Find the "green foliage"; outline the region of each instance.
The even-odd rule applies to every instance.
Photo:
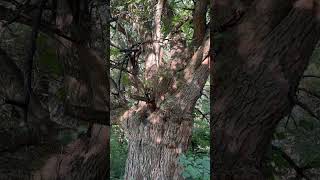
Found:
[[[206,96],[202,96],[197,102],[196,106],[196,110],[194,112],[195,117],[194,119],[193,132],[191,141],[191,145],[186,153],[180,156],[179,161],[184,168],[184,170],[182,174],[186,180],[210,180],[210,161],[209,157],[210,143],[210,130],[209,121],[202,115],[207,115],[210,110],[209,104],[209,100]],[[207,95],[209,87],[210,86],[206,86],[203,93]],[[209,81],[208,79],[207,85],[209,85]]]
[[[113,60],[112,56],[113,57],[116,57],[120,55],[120,50],[116,48],[112,47],[110,49],[110,55]]]
[[[113,127],[112,125],[111,138],[110,140],[111,146],[110,150],[111,162],[110,179],[112,180],[116,180],[123,179],[124,172],[125,168],[125,164],[127,156],[127,142],[125,138],[124,140],[122,129],[121,131],[120,127],[114,125]]]
[[[210,178],[210,160],[208,155],[202,155],[192,154],[192,152],[190,152],[190,153],[186,155],[184,154],[181,155],[179,161],[184,167],[184,170],[182,174],[185,179],[188,180],[209,180]]]
[[[129,75],[127,74],[123,74],[122,77],[122,84],[125,85],[129,85],[130,81],[129,79]]]

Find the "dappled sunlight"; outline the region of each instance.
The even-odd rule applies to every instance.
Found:
[[[182,148],[180,147],[176,148],[175,147],[175,151],[177,154],[181,154],[182,152]]]
[[[196,101],[200,96],[204,84],[209,74],[208,68],[210,62],[208,57],[209,49],[209,32],[200,30],[208,22],[206,13],[200,17],[195,26],[191,25],[193,16],[192,9],[194,5],[192,1],[176,2],[170,3],[160,0],[157,5],[165,5],[163,12],[154,6],[156,2],[152,3],[146,1],[144,5],[149,4],[143,7],[144,15],[131,12],[125,6],[117,10],[116,15],[127,10],[134,20],[143,15],[145,22],[141,23],[137,22],[138,26],[132,24],[134,21],[130,19],[119,22],[114,22],[121,24],[125,29],[127,34],[125,41],[121,33],[115,29],[112,33],[119,39],[115,42],[120,48],[120,52],[116,52],[113,60],[121,66],[117,72],[112,75],[118,85],[118,94],[123,93],[124,98],[129,94],[129,100],[131,110],[127,111],[122,115],[122,119],[127,119],[126,123],[123,124],[128,141],[129,148],[125,178],[138,177],[139,180],[141,176],[151,179],[171,179],[172,176],[168,170],[168,164],[176,163],[177,158],[177,154],[181,154],[187,148],[189,139],[192,133],[192,111]],[[132,90],[137,86],[127,80],[127,76],[135,76],[142,81],[140,91]],[[121,47],[132,48],[124,52],[137,51],[135,55],[129,54],[123,55],[121,51]],[[198,11],[207,12],[206,3],[197,5],[202,8],[195,10]],[[138,42],[131,47],[128,34]],[[160,167],[155,168],[156,170],[151,169],[149,164],[160,163]],[[185,10],[178,8],[178,4],[182,6],[188,5],[191,10]],[[176,12],[186,11],[183,16]],[[172,172],[177,170],[177,177],[179,173],[178,169],[172,168]],[[143,171],[136,168],[144,166]],[[137,34],[137,29],[144,30]],[[193,37],[196,33],[197,41]],[[141,102],[147,104],[142,107]],[[135,65],[137,71],[133,71]],[[129,58],[129,64],[126,58]],[[159,175],[161,173],[166,176]]]
[[[161,143],[162,139],[161,137],[156,137],[156,143],[159,144]]]
[[[178,81],[174,80],[173,84],[172,85],[172,89],[175,90],[178,88]]]
[[[161,118],[158,114],[154,113],[152,114],[147,118],[151,120],[149,121],[153,124],[157,124],[161,122]]]
[[[204,59],[201,64],[204,65],[208,65],[208,66],[210,70],[210,58],[208,57]]]

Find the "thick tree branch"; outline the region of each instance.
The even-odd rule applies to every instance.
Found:
[[[150,34],[146,41],[150,41],[154,42],[147,47],[148,51],[147,57],[145,63],[145,79],[150,80],[154,75],[157,71],[160,64],[161,58],[160,53],[161,49],[160,45],[161,37],[161,19],[164,6],[166,0],[158,0],[155,8],[154,19],[154,25],[153,34],[150,38]]]
[[[205,36],[206,32],[206,15],[209,3],[209,0],[203,0],[199,1],[196,1],[195,5],[195,9],[193,17],[194,33],[194,38],[193,36],[195,46],[197,47],[201,45]]]
[[[198,48],[193,55],[189,63],[187,68],[185,69],[185,73],[188,77],[189,76],[202,64],[205,64],[207,59],[209,59],[210,41],[209,35],[206,35],[208,36],[204,38],[202,42],[202,45],[198,47]],[[210,65],[208,64],[207,64],[208,66]]]

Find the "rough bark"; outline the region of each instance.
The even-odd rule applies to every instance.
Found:
[[[158,0],[158,1],[155,7],[156,8],[154,18],[154,32],[151,33],[153,38],[149,37],[151,42],[149,44],[147,49],[148,53],[147,58],[146,56],[145,66],[146,70],[145,71],[145,76],[146,80],[152,81],[151,77],[152,78],[158,70],[161,59],[160,58],[160,42],[162,41],[161,36],[161,18],[164,6],[166,0]]]
[[[33,153],[39,153],[38,156],[42,156],[43,149],[42,149],[41,144],[45,138],[45,142],[54,142],[55,135],[59,128],[58,124],[52,121],[48,117],[48,111],[43,107],[38,98],[34,93],[31,94],[28,115],[28,126],[23,121],[24,95],[24,78],[22,72],[8,55],[8,54],[0,48],[0,71],[1,69],[0,78],[0,93],[4,95],[5,101],[8,105],[13,107],[20,116],[18,117],[9,117],[4,124],[8,124],[10,121],[10,129],[1,126],[0,141],[0,151],[1,155],[0,162],[0,179],[30,179],[31,171],[35,168],[29,165],[34,164],[37,160],[41,161],[39,157],[34,158]],[[29,147],[31,148],[24,148]]]
[[[33,173],[33,180],[55,180],[59,179],[68,180],[80,179],[85,180],[104,180],[109,178],[109,155],[107,151],[109,146],[109,126],[94,125],[90,133],[92,137],[88,137],[85,135],[76,140],[63,149],[61,153],[52,155],[45,164],[42,169]]]
[[[109,89],[107,68],[103,60],[96,51],[86,46],[90,40],[90,33],[86,34],[90,25],[87,20],[88,16],[83,16],[88,14],[88,1],[58,1],[57,8],[59,11],[55,14],[58,16],[56,25],[45,23],[42,18],[40,27],[41,31],[50,35],[57,34],[58,46],[59,62],[64,64],[65,80],[66,91],[69,98],[66,104],[62,102],[54,103],[50,99],[55,101],[57,100],[54,96],[49,96],[48,109],[42,107],[36,96],[31,96],[30,103],[29,115],[34,117],[30,118],[30,123],[36,124],[38,128],[46,133],[53,131],[56,125],[55,121],[60,119],[63,126],[69,127],[65,121],[69,118],[78,121],[86,121],[91,122],[91,126],[86,135],[84,135],[68,145],[61,153],[52,155],[43,168],[35,172],[32,177],[28,176],[28,179],[84,179],[88,180],[95,179],[107,179],[109,176],[109,157],[108,153],[109,147],[109,102],[108,95]],[[0,50],[1,65],[0,92],[6,95],[10,102],[16,104],[23,100],[23,75],[13,62],[9,60],[8,56]],[[15,140],[16,144],[12,149],[26,146],[30,144],[29,139],[34,140],[41,137],[31,136],[27,138],[21,138],[21,144],[19,139]],[[16,21],[26,25],[31,25],[31,20],[28,15],[22,13],[17,16]],[[8,13],[12,13],[12,10],[1,6],[0,20],[8,20]],[[82,71],[82,76],[80,76],[76,64],[79,64]],[[97,122],[105,125],[92,124]],[[83,103],[82,99],[89,100]],[[108,40],[105,45],[108,46]],[[76,117],[70,118],[70,115]],[[73,39],[70,37],[78,37]],[[44,130],[41,126],[45,126]],[[67,112],[71,110],[74,112]]]
[[[177,160],[180,153],[186,151],[191,133],[192,123],[191,119],[182,119],[176,122],[165,115],[163,111],[149,112],[146,104],[144,104],[128,113],[127,116],[131,116],[125,126],[131,129],[127,135],[129,143],[129,150],[127,162],[125,179],[168,179],[180,179],[181,167],[179,167]]]
[[[169,84],[162,91],[157,90],[155,102],[141,102],[136,106],[125,112],[120,120],[128,138],[129,148],[128,156],[126,164],[126,170],[125,179],[177,179],[183,179],[181,175],[182,170],[178,163],[179,155],[187,150],[191,136],[193,120],[192,113],[196,102],[200,95],[209,74],[209,69],[208,64],[201,64],[209,49],[209,40],[204,38],[204,43],[205,47],[200,47],[191,59],[195,62],[190,64],[185,69],[184,73],[176,79],[172,76]]]
[[[90,125],[86,136],[81,137],[69,144],[61,154],[52,155],[43,168],[35,174],[35,179],[46,179],[44,180],[63,179],[67,180],[76,179],[90,180],[93,179],[106,179],[109,175],[109,157],[108,153],[109,147],[109,117],[109,106],[108,91],[109,93],[108,74],[106,71],[106,65],[103,60],[95,50],[89,48],[87,44],[91,41],[90,24],[88,13],[88,1],[73,1],[73,3],[61,0],[57,4],[59,10],[57,13],[57,24],[59,29],[75,39],[79,38],[77,42],[72,42],[63,38],[59,37],[60,41],[58,52],[59,60],[64,64],[65,76],[66,98],[67,104],[64,104],[66,114],[74,116],[83,120],[99,123]]]
[[[320,36],[320,28],[317,11],[318,7],[314,1],[269,1],[262,0],[254,2],[237,25],[231,30],[226,31],[226,36],[222,39],[221,51],[215,58],[213,76],[212,94],[214,100],[212,110],[213,127],[212,131],[212,179],[220,180],[243,179],[267,179],[263,173],[262,162],[266,151],[270,144],[272,135],[279,121],[288,114],[294,105],[294,100],[297,87],[310,58],[312,52]]]
[[[193,121],[192,113],[196,102],[201,95],[202,90],[209,74],[208,57],[207,57],[210,45],[209,39],[206,35],[206,21],[205,17],[208,1],[196,4],[197,14],[193,20],[201,24],[195,28],[194,43],[196,46],[195,50],[187,47],[182,37],[177,33],[167,42],[171,49],[168,54],[171,58],[170,63],[161,63],[163,50],[159,43],[163,41],[161,35],[161,22],[162,10],[165,0],[158,0],[154,14],[154,28],[151,36],[147,39],[148,45],[145,56],[145,71],[144,77],[147,83],[143,90],[148,93],[146,97],[139,98],[140,102],[124,113],[120,119],[121,124],[126,133],[129,149],[125,172],[125,179],[130,180],[147,180],[151,179],[160,180],[168,179],[177,180],[184,179],[181,175],[182,169],[178,162],[179,155],[187,150],[191,136]]]

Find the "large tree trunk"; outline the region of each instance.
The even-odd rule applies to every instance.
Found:
[[[193,119],[192,114],[196,101],[200,97],[202,89],[207,79],[209,69],[207,64],[202,64],[192,75],[190,81],[184,82],[184,84],[178,92],[170,96],[163,101],[159,107],[155,107],[149,103],[141,102],[136,106],[125,112],[121,118],[122,126],[125,130],[128,140],[129,145],[128,158],[126,164],[126,170],[125,179],[131,180],[134,179],[153,179],[157,180],[174,179],[172,180],[184,179],[181,175],[182,169],[178,163],[179,155],[187,150],[192,133]],[[203,55],[199,58],[202,59]]]
[[[178,163],[179,155],[187,150],[192,131],[193,119],[192,114],[196,101],[200,98],[202,90],[209,75],[208,55],[210,43],[208,37],[205,37],[202,44],[192,56],[190,62],[181,74],[178,74],[173,70],[162,68],[171,75],[159,78],[159,81],[155,80],[153,87],[153,101],[141,102],[124,113],[120,119],[121,124],[128,138],[129,148],[126,166],[125,179],[131,180],[150,179],[160,180],[171,179],[176,180],[184,178],[181,175],[182,169]]]
[[[299,0],[294,3],[290,1],[267,1],[261,0],[251,4],[246,4],[248,9],[240,23],[231,30],[226,32],[231,39],[223,39],[220,52],[215,59],[212,94],[214,98],[212,110],[213,125],[212,134],[212,179],[217,180],[228,180],[267,179],[264,174],[262,161],[266,151],[270,145],[272,135],[279,121],[288,114],[294,105],[295,99],[295,93],[301,77],[308,63],[313,50],[320,36],[319,21],[316,17],[318,8],[312,0],[308,1]],[[217,2],[215,8],[226,8],[224,3]]]
[[[189,142],[191,137],[193,121],[192,115],[195,104],[200,96],[209,74],[208,57],[209,46],[210,48],[209,38],[206,33],[206,13],[208,1],[200,2],[196,2],[196,11],[194,18],[194,22],[198,22],[194,29],[195,33],[194,38],[193,48],[188,48],[182,36],[177,33],[171,34],[172,36],[169,41],[163,39],[161,32],[161,22],[162,10],[166,2],[165,0],[158,0],[154,14],[154,23],[153,32],[148,32],[152,35],[147,37],[147,42],[143,56],[145,60],[144,79],[147,82],[140,87],[138,83],[133,84],[139,94],[130,96],[135,100],[139,100],[137,104],[127,111],[121,116],[120,121],[128,139],[129,146],[125,172],[125,179],[130,180],[173,180],[184,179],[181,175],[182,168],[179,164],[179,155],[187,150]],[[170,62],[164,62],[162,58],[164,53],[163,46],[166,42],[171,48],[167,55],[170,56]],[[140,81],[137,71],[133,75],[133,81]]]
[[[192,119],[173,119],[165,115],[163,111],[159,110],[151,112],[147,106],[142,104],[137,108],[125,115],[131,116],[126,125],[129,130],[128,134],[129,150],[127,162],[125,179],[135,179],[139,180],[148,179],[162,180],[167,179],[181,179],[180,175],[181,173],[181,167],[179,167],[178,160],[180,153],[185,151],[187,149],[192,130]]]

